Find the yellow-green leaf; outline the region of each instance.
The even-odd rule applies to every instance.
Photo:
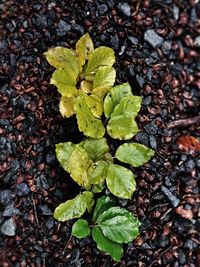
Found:
[[[127,83],[126,83],[113,87],[105,98],[104,101],[104,111],[106,118],[109,118],[117,105],[119,104],[124,97],[128,96],[132,96],[132,93],[130,85]]]
[[[137,123],[135,122],[131,116],[126,115],[124,115],[119,116],[113,116],[109,121],[107,127],[108,134],[113,138],[115,139],[126,140],[131,139],[138,131]]]
[[[80,90],[85,93],[91,93],[93,87],[93,83],[91,81],[83,80],[80,85]]]
[[[87,207],[88,212],[90,213],[94,204],[94,197],[93,193],[88,191],[84,191],[82,194],[82,195],[85,199]]]
[[[116,106],[111,116],[111,119],[115,116],[127,115],[132,117],[134,119],[137,115],[141,107],[142,99],[140,96],[135,96],[131,95],[133,96],[128,96],[123,98],[120,103]]]
[[[84,65],[86,60],[88,59],[88,55],[92,53],[94,50],[93,42],[88,33],[84,34],[79,40],[76,45],[76,50],[78,57],[79,64],[80,68]]]
[[[81,217],[84,213],[86,211],[87,205],[86,201],[82,194],[77,195],[75,198],[67,201],[61,204],[55,209],[54,214],[54,218],[58,220],[63,222],[72,219]]]
[[[104,154],[106,154],[108,152],[109,148],[105,138],[96,139],[90,138],[86,138],[85,140],[80,143],[87,152],[91,160],[96,161],[102,159],[103,159]]]
[[[68,163],[72,153],[75,147],[75,145],[74,144],[70,142],[65,142],[67,143],[60,143],[56,144],[56,154],[57,158],[61,165],[64,169],[64,170],[69,171],[68,167]]]
[[[74,73],[70,73],[68,70],[60,69],[54,72],[49,83],[55,85],[57,88],[59,93],[63,96],[72,97],[72,96],[76,96],[78,91],[77,92],[76,83],[76,78],[74,75]]]
[[[98,184],[104,182],[106,178],[107,174],[107,172],[109,165],[110,164],[105,161],[97,161],[92,164],[88,170],[88,174],[89,184]]]
[[[150,160],[150,159],[155,153],[153,150],[141,144],[137,143],[125,143],[118,148],[115,154],[115,157],[119,160],[125,163],[127,163],[133,166],[134,167],[138,167],[144,164]]]
[[[101,121],[101,120],[94,117],[88,106],[83,98],[79,96],[74,100],[75,104],[75,110],[77,118],[79,130],[83,132],[85,134],[84,135],[95,138],[100,138],[104,136],[105,132],[105,130]]]
[[[92,113],[95,117],[100,118],[101,114],[102,116],[103,110],[103,102],[102,98],[99,97],[99,96],[91,94],[92,95],[86,95],[86,94],[82,97],[84,98],[87,105]]]
[[[77,146],[76,145],[74,149],[72,152],[68,162],[68,171],[69,171],[71,176],[75,182],[81,186],[84,186],[88,184],[88,180],[87,171],[91,165],[92,164],[92,160],[90,159],[86,150],[81,147]]]
[[[132,172],[126,168],[116,164],[110,164],[110,165],[107,172],[107,176],[106,180],[107,186],[111,193],[116,196],[122,198],[126,198],[131,199],[131,197],[136,188],[136,184],[134,176]]]
[[[92,93],[101,97],[104,97],[106,93],[108,93],[113,85],[115,81],[116,76],[116,72],[114,68],[109,66],[103,66],[105,67],[101,67],[97,70],[93,83],[93,88]]]
[[[45,55],[48,62],[57,69],[64,69],[72,71],[76,77],[78,77],[77,76],[79,72],[79,68],[78,61],[76,56],[75,51],[72,50],[67,48],[61,47],[57,47],[50,49],[46,52],[43,54]]]
[[[66,97],[62,96],[60,100],[59,107],[60,112],[62,116],[67,118],[71,117],[74,113],[74,102],[72,97]]]
[[[114,63],[115,62],[115,58],[113,49],[112,49],[108,47],[102,46],[100,47],[95,49],[93,53],[90,55],[89,56],[88,63],[86,71],[86,77],[87,79],[87,75],[94,74],[97,70],[99,67],[104,66],[112,66]]]
[[[94,193],[98,193],[102,192],[105,187],[105,182],[101,183],[93,185],[92,184],[91,191]]]
[[[96,88],[92,91],[93,94],[98,96],[102,98],[103,99],[106,94],[110,91],[112,87],[108,87],[100,86]]]
[[[109,162],[113,163],[113,158],[111,154],[109,153],[105,153],[105,154],[97,158],[97,160],[103,160],[108,162],[109,164]]]

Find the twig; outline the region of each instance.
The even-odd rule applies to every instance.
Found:
[[[171,212],[172,208],[169,208],[162,216],[160,219],[163,220],[166,215],[170,212]]]
[[[158,257],[161,258],[161,256],[169,250],[171,249],[171,246],[168,247],[159,254],[155,256],[155,260],[152,261],[154,262],[150,262],[152,263],[148,266],[150,267],[154,265],[154,263],[158,263],[157,262]]]
[[[32,199],[34,211],[35,218],[37,223],[38,227],[40,227],[38,218],[37,213],[35,201],[33,197],[32,198]]]
[[[176,120],[171,122],[167,124],[167,128],[168,128],[171,129],[169,128],[184,127],[189,126],[193,124],[200,123],[200,115],[190,118]]]
[[[60,255],[64,255],[65,251],[67,247],[71,241],[72,237],[72,236],[71,234],[63,249],[60,254]]]

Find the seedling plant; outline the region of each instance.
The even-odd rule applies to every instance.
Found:
[[[115,86],[116,72],[113,66],[115,59],[113,48],[102,46],[95,49],[91,37],[87,33],[78,40],[75,50],[63,47],[56,47],[48,50],[45,54],[47,61],[55,68],[50,83],[56,86],[61,95],[59,107],[61,115],[66,118],[76,115],[79,130],[86,136],[78,145],[71,142],[60,143],[56,145],[56,152],[57,158],[63,168],[80,187],[80,192],[75,198],[62,203],[55,209],[54,218],[62,222],[74,219],[78,219],[72,226],[72,235],[78,238],[83,238],[91,234],[99,249],[107,253],[116,261],[120,261],[123,253],[123,243],[129,243],[139,235],[140,222],[131,212],[117,205],[116,198],[130,199],[136,188],[134,173],[127,166],[138,167],[146,163],[154,155],[154,151],[144,145],[131,141],[132,137],[139,131],[135,118],[140,110],[142,101],[141,97],[133,95],[130,85],[126,83]],[[111,154],[106,136],[125,142],[116,149],[114,157]],[[92,213],[90,221],[79,218],[86,213]],[[101,197],[95,201],[97,193],[101,193]],[[111,195],[105,195],[106,188],[110,191]]]

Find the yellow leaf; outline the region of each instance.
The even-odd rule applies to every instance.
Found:
[[[76,77],[73,75],[75,74],[68,71],[69,70],[59,69],[54,72],[51,78],[50,84],[52,84],[56,86],[58,90],[58,91],[62,96],[73,97],[71,96],[76,96],[77,92],[76,83]]]
[[[71,176],[75,182],[81,186],[87,185],[88,183],[88,178],[87,171],[91,165],[92,164],[92,160],[90,160],[90,159],[85,149],[84,149],[80,147],[75,147],[75,148],[72,153],[68,162],[68,169],[70,173]]]
[[[83,97],[79,96],[74,100],[75,106],[75,111],[78,123],[79,130],[83,132],[84,134],[85,135],[94,138],[100,138],[104,136],[105,132],[105,130],[102,123],[100,119],[95,118],[91,111],[90,110]]]
[[[51,49],[50,49],[46,52],[43,54],[45,55],[48,62],[57,69],[70,69],[74,72],[76,76],[78,75],[79,71],[78,61],[76,55],[74,51],[70,49],[62,47],[56,47]]]
[[[86,60],[88,59],[88,55],[92,53],[94,50],[93,42],[88,33],[84,34],[79,40],[76,45],[76,50],[78,57],[78,59],[80,70],[83,65],[84,65]]]
[[[93,53],[89,56],[88,63],[86,71],[86,79],[88,74],[89,75],[95,73],[99,67],[106,66],[111,66],[114,64],[115,60],[114,52],[113,49],[112,49],[108,47],[102,46],[100,47],[95,49]]]
[[[100,96],[103,97],[109,92],[111,88],[114,84],[116,76],[116,72],[114,68],[110,66],[103,66],[105,67],[101,67],[97,70],[93,83],[93,88],[92,93]]]
[[[72,97],[66,97],[62,96],[60,101],[59,108],[60,112],[63,117],[67,117],[67,118],[71,117],[74,113],[74,102]]]
[[[80,85],[80,89],[85,93],[91,93],[93,85],[93,83],[91,81],[83,80]]]
[[[90,94],[92,95],[84,95],[84,98],[87,105],[92,113],[95,117],[100,118],[101,114],[102,116],[103,110],[103,101],[99,96],[95,95],[94,95]]]

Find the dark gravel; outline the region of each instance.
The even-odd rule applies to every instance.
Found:
[[[93,266],[170,267],[198,267],[200,260],[200,174],[199,151],[188,152],[180,149],[176,142],[180,136],[190,135],[200,139],[200,126],[192,118],[199,116],[200,96],[200,49],[200,33],[199,28],[200,6],[199,1],[191,0],[133,1],[103,0],[89,1],[60,1],[0,0],[0,161],[0,257],[2,267],[15,266]],[[66,141],[79,142],[82,137],[79,133],[74,119],[63,120],[58,112],[59,95],[54,87],[48,86],[53,69],[48,64],[42,54],[50,47],[61,46],[72,47],[84,32],[89,32],[96,47],[102,45],[111,46],[115,51],[116,58],[117,82],[130,82],[134,93],[143,97],[143,105],[137,120],[141,131],[135,138],[139,142],[149,146],[156,150],[156,155],[148,164],[135,170],[137,181],[137,189],[131,201],[120,201],[120,204],[132,211],[141,221],[141,234],[133,243],[124,246],[125,254],[120,263],[114,263],[111,258],[99,252],[90,237],[80,240],[71,237],[71,222],[59,223],[53,219],[52,214],[58,204],[76,195],[79,189],[59,165],[55,157],[55,143]]]

